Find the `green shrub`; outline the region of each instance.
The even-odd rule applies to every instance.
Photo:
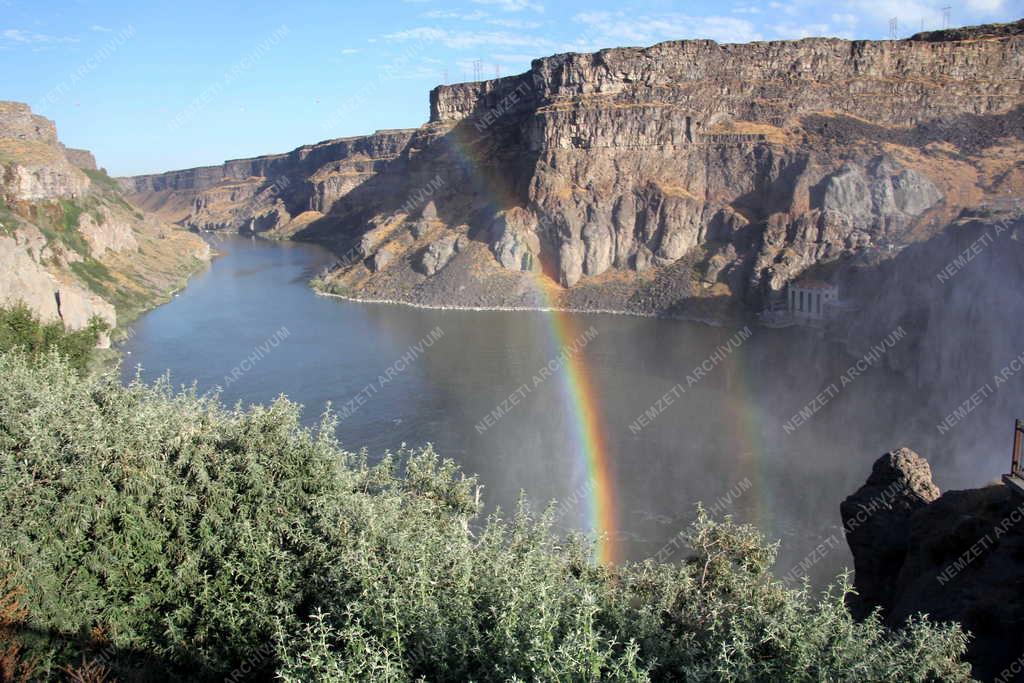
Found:
[[[481,520],[477,483],[428,448],[396,452],[376,465],[337,446],[330,414],[313,431],[301,426],[299,408],[283,398],[268,407],[226,409],[215,398],[172,392],[168,381],[122,386],[113,378],[82,377],[55,353],[39,363],[13,352],[0,355],[0,574],[20,590],[29,628],[70,637],[101,630],[120,651],[153,657],[147,677],[239,680],[277,676],[286,681],[816,681],[820,680],[899,681],[967,680],[960,628],[916,621],[900,632],[887,631],[876,619],[855,623],[844,608],[845,582],[816,601],[803,590],[787,590],[769,571],[776,553],[752,527],[714,522],[702,513],[690,532],[688,560],[672,565],[597,566],[587,539],[555,535],[548,514],[534,514],[524,502],[510,519]],[[32,654],[43,670],[69,663],[53,643]]]
[[[66,331],[62,322],[41,323],[32,311],[23,304],[0,309],[0,353],[19,348],[37,357],[54,349],[64,356],[72,367],[81,372],[87,368],[92,357],[101,334],[109,329],[109,324],[95,316],[86,328],[72,332]]]
[[[97,170],[87,169],[82,169],[83,171],[98,188],[113,193],[120,193],[122,190],[119,183],[108,175],[107,170],[102,168]]]

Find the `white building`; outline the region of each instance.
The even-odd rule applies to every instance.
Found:
[[[788,288],[788,311],[794,319],[813,320],[823,320],[829,317],[830,308],[838,302],[838,287],[822,281],[812,280],[807,280],[790,284]]]

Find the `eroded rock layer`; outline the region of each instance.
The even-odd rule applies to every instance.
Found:
[[[24,303],[46,322],[60,320],[69,329],[82,329],[96,316],[114,328],[120,318],[133,316],[175,287],[209,256],[209,247],[199,237],[146,215],[125,201],[120,186],[97,167],[92,153],[65,147],[58,141],[55,123],[32,113],[26,104],[0,101],[0,306]]]

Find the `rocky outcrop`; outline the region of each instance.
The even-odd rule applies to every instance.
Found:
[[[1020,680],[1020,667],[1012,668],[1024,650],[1024,603],[1019,599],[1024,575],[1024,498],[1001,484],[965,491],[948,491],[940,496],[926,461],[912,451],[905,449],[887,454],[875,463],[867,484],[840,506],[856,568],[855,583],[861,602],[853,607],[862,615],[870,608],[879,607],[890,624],[900,624],[916,613],[926,613],[933,621],[956,621],[972,634],[967,656],[980,680]]]
[[[62,145],[65,156],[73,165],[79,168],[87,170],[98,170],[97,164],[94,156],[91,151],[65,147]]]
[[[26,304],[45,322],[62,321],[68,329],[82,329],[95,316],[103,320],[113,328],[116,324],[115,307],[84,287],[66,272],[51,272],[43,263],[61,258],[48,247],[44,235],[32,226],[17,231],[11,236],[0,235],[0,306],[8,306],[20,303]]]
[[[80,215],[78,221],[78,230],[88,244],[91,255],[97,258],[101,257],[108,252],[138,251],[138,240],[132,228],[132,221],[122,214],[117,213],[107,206],[101,206],[96,209],[95,216],[87,212]]]
[[[536,231],[537,221],[533,216],[517,207],[498,214],[492,225],[490,239],[494,255],[500,265],[508,270],[529,272],[539,269],[540,241]]]
[[[119,313],[113,302],[124,305],[120,312],[130,317],[180,283],[180,277],[209,256],[209,247],[195,236],[150,219],[125,202],[115,182],[98,170],[90,152],[66,148],[59,142],[53,122],[32,114],[27,105],[0,101],[0,305],[26,304],[45,322],[61,321],[68,329],[83,329],[95,316],[115,328]]]
[[[56,126],[54,122],[41,116],[32,113],[31,108],[26,104],[18,102],[0,101],[0,137],[13,140],[34,141],[49,145],[58,145]]]
[[[271,232],[316,240],[347,254],[371,232],[374,249],[389,243],[394,257],[409,267],[373,278],[366,260],[341,259],[346,264],[327,278],[349,291],[384,288],[391,299],[417,300],[431,292],[459,292],[460,301],[422,301],[430,304],[501,305],[527,305],[538,274],[554,285],[547,293],[572,308],[580,287],[593,294],[610,282],[608,304],[650,314],[644,288],[669,276],[690,279],[669,284],[672,291],[755,307],[779,297],[787,284],[812,269],[933,235],[961,211],[993,197],[1024,192],[1024,179],[1013,164],[1024,152],[1024,35],[1005,27],[895,41],[806,40],[729,45],[697,40],[535,59],[529,72],[512,77],[436,88],[430,95],[431,121],[419,129],[324,143],[283,155],[123,181],[145,205],[166,205],[175,192],[192,202],[177,220],[197,228],[263,226]],[[456,253],[442,271],[460,287],[422,287],[424,246],[418,242],[429,226],[415,218],[425,187],[444,227],[468,226],[468,235],[487,248]],[[257,199],[284,176],[289,189]],[[382,235],[380,225],[407,226]]]
[[[458,234],[447,234],[430,244],[420,257],[419,262],[419,269],[424,275],[432,276],[445,267],[456,253]]]
[[[909,541],[911,515],[937,499],[942,494],[932,480],[932,474],[928,462],[907,447],[884,455],[876,461],[866,484],[845,500],[840,507],[847,540],[855,559],[857,595],[853,611],[863,617],[877,607],[891,604],[894,585],[892,578],[898,574],[906,559]]]

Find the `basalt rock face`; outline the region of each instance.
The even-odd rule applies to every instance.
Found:
[[[68,329],[81,329],[97,316],[114,328],[120,314],[130,317],[161,296],[209,254],[208,246],[196,236],[143,215],[125,201],[117,183],[98,170],[91,152],[67,148],[59,142],[54,122],[33,114],[26,104],[0,101],[0,305],[26,304],[45,322],[60,320]]]
[[[190,228],[204,231],[221,230],[264,232],[285,227],[296,217],[306,214],[304,221],[323,215],[339,199],[375,175],[406,148],[414,131],[381,131],[369,136],[337,139],[301,147],[289,153],[228,161],[221,165],[120,179],[123,189],[143,207],[160,212]]]
[[[58,145],[56,126],[54,122],[41,116],[33,114],[30,107],[23,103],[7,101],[0,101],[0,138],[19,140],[35,141],[50,145]]]
[[[1020,667],[1012,667],[1024,650],[1024,603],[1019,599],[1024,575],[1024,498],[1000,484],[972,490],[939,492],[932,480],[928,462],[907,448],[887,454],[877,461],[867,483],[840,506],[847,537],[856,564],[855,585],[859,595],[852,607],[860,616],[878,606],[889,624],[898,625],[917,613],[926,613],[934,621],[956,621],[973,634],[967,655],[974,668],[973,675],[981,680],[1020,680]]]
[[[780,295],[786,285],[806,272],[870,249],[882,249],[931,235],[964,209],[1001,193],[1024,193],[1024,180],[1014,166],[1024,149],[1021,121],[1024,104],[1024,36],[1007,28],[897,41],[851,41],[824,39],[733,45],[694,40],[537,59],[525,75],[436,88],[430,95],[431,121],[418,130],[373,136],[346,144],[375,147],[359,159],[328,142],[314,168],[294,162],[301,150],[276,158],[289,158],[288,191],[277,192],[269,229],[321,241],[348,255],[373,230],[376,249],[387,246],[392,256],[383,268],[370,269],[373,251],[348,260],[327,278],[349,293],[451,305],[529,305],[539,281],[561,305],[578,308],[582,297],[603,307],[650,313],[682,312],[696,299],[757,306]],[[192,192],[192,208],[177,220],[198,227],[258,226],[271,204],[253,199],[281,177],[262,162],[248,160],[238,172],[219,167],[123,181],[145,204],[157,206],[172,192]],[[422,255],[441,235],[419,235],[418,210],[427,201],[432,201],[443,228],[472,242],[439,270],[423,266]],[[645,290],[668,277],[674,297],[647,297]],[[227,207],[228,221],[210,219],[212,204]]]
[[[69,161],[76,167],[87,170],[98,170],[97,164],[94,156],[91,151],[73,148],[63,147],[64,154]]]

